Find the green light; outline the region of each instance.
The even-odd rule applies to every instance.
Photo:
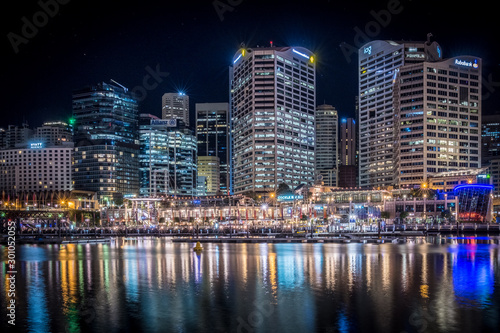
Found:
[[[69,123],[70,125],[74,125],[76,123],[76,119],[74,117],[70,117],[72,118],[69,118]]]
[[[486,178],[489,179],[490,178],[490,174],[487,174]]]

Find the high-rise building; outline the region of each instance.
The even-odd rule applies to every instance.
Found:
[[[481,132],[482,140],[482,164],[488,164],[490,160],[495,159],[500,159],[500,113],[495,115],[490,115],[482,116],[482,128]]]
[[[33,130],[29,128],[28,123],[24,123],[20,126],[14,125],[8,125],[7,129],[0,132],[0,140],[1,144],[0,148],[6,149],[20,147],[25,147],[33,135]]]
[[[180,92],[178,93],[165,93],[162,97],[162,119],[173,119],[182,120],[189,128],[189,96],[184,93]]]
[[[229,112],[229,103],[196,103],[196,133],[198,144],[198,157],[207,156],[215,156],[219,158],[220,176],[220,181],[219,188],[222,193],[227,194],[229,183],[229,120],[228,116]]]
[[[125,196],[135,196],[139,194],[139,167],[138,156],[139,152],[138,129],[138,104],[126,87],[116,84],[109,84],[104,82],[78,90],[73,93],[73,118],[75,119],[74,134],[75,149],[74,156],[74,186],[76,190],[84,190],[96,192],[102,203],[110,203],[119,201]]]
[[[358,137],[359,155],[359,186],[365,186],[376,187],[393,185],[395,181],[394,176],[395,172],[394,163],[394,120],[393,89],[397,73],[401,66],[418,63],[436,61],[442,58],[440,46],[435,42],[400,42],[376,40],[368,43],[359,49],[359,101],[357,118],[359,127]]]
[[[234,193],[275,191],[282,182],[294,188],[300,184],[310,184],[314,183],[315,151],[315,61],[312,52],[302,47],[260,47],[255,48],[242,48],[233,56],[233,64],[230,68],[230,108],[232,124],[231,129],[232,138],[230,147],[233,158],[231,170],[234,178]]]
[[[139,163],[140,195],[144,197],[154,197],[163,194],[171,194],[170,169],[172,167],[170,158],[169,133],[167,132],[166,125],[159,122],[159,118],[150,114],[139,114],[139,140],[140,144]],[[159,125],[155,125],[156,121]]]
[[[435,174],[440,173],[481,167],[481,58],[469,56],[460,56],[443,60],[401,66],[396,74],[393,91],[394,95],[395,124],[394,128],[395,138],[394,154],[395,160],[395,178],[398,185],[409,187],[419,187]]]
[[[9,195],[11,199],[16,196],[21,200],[31,200],[34,193],[38,197],[49,195],[48,193],[67,192],[73,190],[72,177],[72,166],[73,142],[68,142],[55,146],[46,145],[45,143],[32,141],[24,146],[13,149],[0,150],[0,190],[5,196]]]
[[[316,129],[316,141],[315,164],[317,179],[322,181],[325,186],[337,186],[338,162],[339,162],[338,151],[338,117],[337,110],[331,105],[324,104],[317,106],[316,111],[315,123]]]
[[[61,121],[55,121],[53,122],[44,122],[41,126],[36,128],[34,132],[32,140],[42,142],[46,145],[61,145],[67,142],[72,142],[73,140],[72,130],[69,124]]]
[[[340,163],[339,167],[338,186],[341,187],[357,187],[357,138],[356,123],[353,118],[345,118],[341,120],[340,131],[339,153]]]
[[[219,194],[220,190],[220,169],[219,158],[216,156],[198,156],[197,168],[199,177],[205,177],[205,185],[206,183],[205,195],[215,195]]]
[[[140,152],[139,158],[140,162],[140,195],[151,197],[162,195],[197,195],[197,171],[196,158],[197,150],[196,139],[192,130],[188,129],[181,120],[173,119],[162,119],[150,114],[141,114],[139,126]]]

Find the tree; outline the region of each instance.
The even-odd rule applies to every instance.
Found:
[[[408,217],[409,213],[405,211],[401,212],[399,216],[401,220],[402,218],[403,222],[405,218]]]
[[[386,211],[382,211],[381,214],[381,218],[385,219],[389,219],[390,217],[390,212]]]
[[[280,195],[285,194],[292,193],[292,191],[288,185],[284,183],[280,183],[276,191],[277,196]]]
[[[452,215],[449,209],[446,209],[441,212],[441,217],[443,218],[450,219]]]

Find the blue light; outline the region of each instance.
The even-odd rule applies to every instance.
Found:
[[[294,49],[292,49],[293,52],[307,59],[311,58],[307,55]]]
[[[242,56],[242,54],[240,54],[233,62],[234,65]]]
[[[479,188],[492,190],[494,187],[493,185],[475,184],[468,184],[466,185],[459,185],[454,188],[454,191],[456,191],[463,188]]]

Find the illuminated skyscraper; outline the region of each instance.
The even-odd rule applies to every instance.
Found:
[[[435,42],[400,42],[376,40],[366,44],[359,51],[359,105],[357,119],[359,123],[359,185],[373,187],[395,185],[394,144],[395,138],[394,125],[394,117],[393,90],[397,73],[402,66],[406,65],[440,60],[442,56],[440,46]],[[422,110],[415,110],[415,112],[422,112]]]
[[[181,92],[177,93],[165,93],[162,97],[162,119],[175,119],[182,120],[185,125],[189,127],[189,97],[184,93]]]
[[[319,105],[316,109],[316,115],[315,119],[316,123],[316,146],[315,157],[316,161],[315,166],[318,179],[322,181],[325,186],[337,186],[338,163],[339,159],[338,152],[338,116],[337,111],[334,106],[323,104],[325,105]]]
[[[226,195],[229,184],[229,170],[228,166],[229,156],[229,119],[228,115],[229,111],[229,107],[228,103],[196,103],[196,133],[198,144],[198,157],[209,156],[214,156],[219,158],[220,180],[219,188],[215,192],[220,191]],[[213,189],[208,192],[212,193]]]
[[[196,138],[192,130],[186,128],[182,120],[170,119],[160,119],[154,115],[146,114],[140,114],[139,136],[140,140],[140,192],[142,196],[177,195],[197,195],[196,183],[197,171],[196,159],[197,151]]]
[[[395,136],[395,181],[401,186],[418,187],[427,182],[428,178],[438,173],[481,167],[481,58],[469,56],[461,56],[443,60],[402,66],[396,76],[394,87],[394,109],[396,114],[394,130]]]
[[[233,163],[234,193],[274,191],[282,182],[294,188],[300,184],[312,184],[314,180],[315,156],[315,62],[312,52],[302,47],[260,47],[255,48],[241,48],[233,57],[233,65],[230,69],[230,108],[232,123],[231,135]]]
[[[340,123],[340,131],[339,154],[340,164],[339,168],[338,185],[340,187],[357,187],[357,149],[356,145],[357,141],[356,124],[355,120],[351,118],[344,119]]]
[[[98,84],[73,92],[73,118],[75,119],[74,134],[75,149],[73,170],[74,186],[75,190],[84,190],[96,192],[102,203],[110,203],[118,201],[127,196],[135,196],[139,194],[138,155],[139,151],[138,130],[138,104],[129,91],[123,86],[105,83]]]

